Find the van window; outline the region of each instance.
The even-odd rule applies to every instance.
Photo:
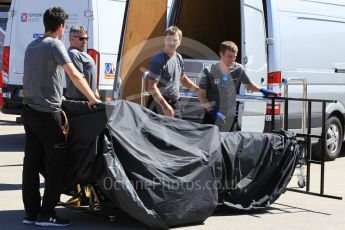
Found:
[[[5,32],[6,30],[6,28],[8,16],[8,12],[10,8],[10,5],[0,5],[0,28],[4,30]]]

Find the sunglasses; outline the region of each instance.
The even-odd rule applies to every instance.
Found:
[[[83,41],[84,40],[88,41],[89,37],[73,36],[74,37],[80,38],[79,39],[79,41]]]

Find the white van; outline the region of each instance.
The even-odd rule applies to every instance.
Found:
[[[76,1],[64,0],[12,0],[7,26],[3,59],[3,94],[4,104],[1,111],[4,113],[12,113],[19,114],[22,104],[22,87],[23,69],[24,53],[27,46],[34,39],[44,34],[43,17],[45,10],[51,7],[56,6],[62,7],[69,15],[67,22],[67,26],[75,24],[84,25],[87,29],[90,38],[88,42],[87,52],[91,55],[97,64],[98,78],[98,86],[100,93],[101,99],[106,101],[111,99],[115,69],[118,51],[126,0],[80,0]],[[62,40],[67,48],[69,47],[69,30],[68,27]]]
[[[219,44],[225,40],[233,40],[239,47],[238,62],[243,64],[251,80],[259,84],[270,87],[284,95],[283,78],[289,83],[288,97],[303,97],[303,84],[292,79],[305,79],[307,83],[307,97],[319,99],[335,99],[339,102],[335,104],[327,104],[326,112],[327,118],[326,128],[327,132],[327,159],[334,159],[339,155],[344,135],[345,115],[345,45],[345,2],[341,0],[236,0],[175,0],[171,10],[169,24],[178,26],[183,32],[184,37],[179,52],[185,57],[185,71],[192,77],[196,77],[203,67],[216,59],[213,54],[218,54]],[[263,132],[270,130],[271,108],[267,102],[245,102],[242,120],[242,130]],[[128,74],[120,74],[119,78],[128,83],[123,86],[122,95],[123,99],[130,99],[141,91],[138,87],[140,79],[140,71],[133,71]],[[289,129],[301,129],[302,102],[289,104]],[[321,116],[321,104],[312,104],[312,130],[320,132]],[[158,21],[146,22],[145,28],[158,34],[164,33]],[[280,108],[275,110],[276,127],[282,123],[283,104]],[[152,7],[156,7],[155,12],[164,10],[161,6],[151,6],[151,8],[140,12],[147,15],[134,15],[139,18],[149,17]],[[132,37],[139,36],[130,26],[128,32]]]

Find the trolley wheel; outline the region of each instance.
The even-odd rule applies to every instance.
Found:
[[[297,183],[300,188],[304,188],[306,186],[306,182],[304,178],[302,181],[300,180],[299,179]]]

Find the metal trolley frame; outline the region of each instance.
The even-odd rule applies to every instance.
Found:
[[[336,103],[336,100],[308,99],[307,96],[307,83],[305,79],[295,78],[291,78],[284,81],[284,92],[285,97],[271,97],[265,98],[256,96],[242,95],[238,95],[236,101],[271,101],[271,111],[273,111],[271,116],[271,127],[270,132],[276,132],[279,130],[275,130],[275,102],[284,102],[284,118],[283,129],[288,131],[289,105],[289,101],[298,101],[303,102],[302,121],[302,133],[298,133],[295,135],[299,138],[303,138],[307,146],[306,163],[307,170],[305,179],[306,185],[306,191],[291,188],[287,188],[288,191],[303,193],[329,198],[342,200],[342,197],[328,195],[324,193],[325,171],[325,148],[326,132],[325,128],[326,118],[326,103]],[[311,135],[311,115],[312,103],[322,103],[322,131],[321,135]],[[320,186],[320,193],[310,192],[310,183],[311,179],[310,174],[311,164],[317,164],[321,165]],[[288,97],[288,88],[291,82],[301,82],[303,86],[303,98],[296,98]],[[322,153],[321,154],[321,160],[317,161],[312,159],[311,148],[311,138],[317,138],[321,140]],[[141,105],[145,107],[145,96],[149,95],[145,88],[145,81],[150,71],[143,71],[141,78]],[[183,97],[191,97],[193,96],[180,95]]]
[[[307,169],[306,176],[306,190],[304,191],[296,189],[291,188],[287,188],[288,191],[296,192],[301,193],[335,199],[342,200],[342,197],[330,195],[325,194],[324,189],[325,191],[325,152],[326,148],[325,144],[326,136],[326,129],[325,125],[326,121],[326,103],[336,103],[336,100],[328,100],[314,99],[300,98],[278,97],[271,97],[272,105],[272,110],[275,111],[275,102],[279,101],[284,102],[284,122],[283,127],[286,131],[288,129],[289,107],[289,101],[298,101],[307,103],[307,133],[297,133],[296,136],[302,138],[306,141],[307,145],[306,165]],[[322,131],[321,135],[311,135],[311,119],[312,103],[322,103]],[[310,191],[310,185],[311,179],[310,174],[311,164],[317,164],[321,165],[320,186],[320,192],[318,193]],[[321,153],[321,160],[317,161],[312,159],[311,154],[311,138],[316,138],[320,139],[322,152]],[[276,132],[275,127],[275,116],[274,112],[273,112],[271,116],[271,132]]]

